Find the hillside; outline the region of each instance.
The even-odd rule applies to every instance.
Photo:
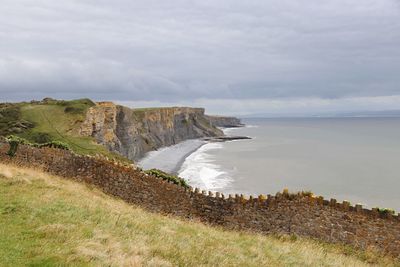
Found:
[[[241,232],[228,231],[194,222],[165,217],[147,212],[106,195],[90,186],[70,181],[31,170],[17,168],[0,164],[0,266],[58,266],[62,265],[87,266],[270,266],[367,266],[371,265],[390,266],[400,266],[398,261],[370,252],[357,252],[345,246],[333,245],[302,238],[283,236],[266,236]]]
[[[116,153],[111,152],[101,145],[97,143],[93,137],[87,136],[80,136],[75,134],[80,125],[85,119],[87,110],[96,104],[88,99],[83,99],[70,101],[66,101],[49,99],[45,99],[42,101],[38,101],[15,103],[0,104],[0,136],[16,135],[34,143],[43,143],[51,141],[60,141],[68,144],[74,152],[79,154],[92,155],[101,154],[105,156],[123,161],[128,161]]]

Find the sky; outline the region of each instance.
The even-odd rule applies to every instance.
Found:
[[[63,99],[90,98],[97,101],[108,100],[133,107],[164,106],[203,106],[209,113],[238,115],[265,114],[309,114],[329,112],[400,109],[400,0],[262,0],[258,1],[212,0],[170,0],[166,1],[140,0],[73,0],[65,1],[43,0],[0,0],[0,101],[20,101],[50,97]]]

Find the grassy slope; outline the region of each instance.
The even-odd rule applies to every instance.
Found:
[[[370,263],[389,266],[396,264],[393,259],[381,257],[371,252],[366,253],[356,252],[346,247],[326,244],[311,240],[296,238],[265,236],[254,234],[226,231],[193,222],[184,221],[149,213],[108,196],[91,187],[30,170],[18,169],[0,164],[0,266],[7,266],[122,266],[340,266],[364,266]]]
[[[46,104],[31,104],[29,103],[17,104],[20,113],[18,119],[22,121],[27,121],[33,123],[34,127],[16,135],[27,139],[32,142],[38,142],[38,137],[44,134],[51,140],[61,141],[69,144],[72,150],[79,154],[88,154],[90,155],[101,154],[105,156],[123,161],[128,161],[128,160],[117,154],[108,151],[104,146],[97,144],[92,137],[86,137],[78,136],[73,132],[85,118],[85,115],[88,108],[95,104],[87,99],[80,99],[82,100],[64,101],[52,101]],[[66,108],[72,109],[72,112],[65,112]]]

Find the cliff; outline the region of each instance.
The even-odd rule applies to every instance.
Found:
[[[242,127],[244,126],[238,118],[234,117],[213,116],[210,115],[205,115],[206,118],[210,123],[211,124],[216,127]]]
[[[91,136],[95,138],[97,142],[104,145],[110,150],[116,152],[133,160],[137,160],[147,152],[165,146],[173,145],[185,140],[197,138],[222,136],[223,132],[215,126],[225,124],[219,123],[217,119],[210,120],[211,117],[205,115],[203,108],[176,107],[166,108],[156,108],[132,109],[109,102],[100,102],[88,109],[85,119],[81,125],[79,131],[79,135],[84,136]]]

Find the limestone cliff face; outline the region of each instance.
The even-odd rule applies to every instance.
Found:
[[[206,119],[214,126],[219,127],[240,127],[244,126],[239,119],[235,117],[231,117],[215,116],[205,115]]]
[[[147,152],[161,147],[175,144],[188,139],[205,137],[222,136],[223,132],[210,123],[210,121],[204,114],[204,109],[200,108],[177,107],[167,108],[136,109],[132,109],[107,102],[101,102],[89,109],[85,120],[80,127],[79,134],[85,136],[92,136],[100,143],[106,146],[109,150],[117,152],[133,160],[137,160]]]
[[[116,151],[121,145],[119,140],[116,134],[117,122],[117,114],[118,108],[114,103],[110,102],[99,102],[94,106],[88,109],[85,120],[80,127],[79,134],[83,136],[91,136],[95,138],[98,142],[106,146],[110,151]]]

